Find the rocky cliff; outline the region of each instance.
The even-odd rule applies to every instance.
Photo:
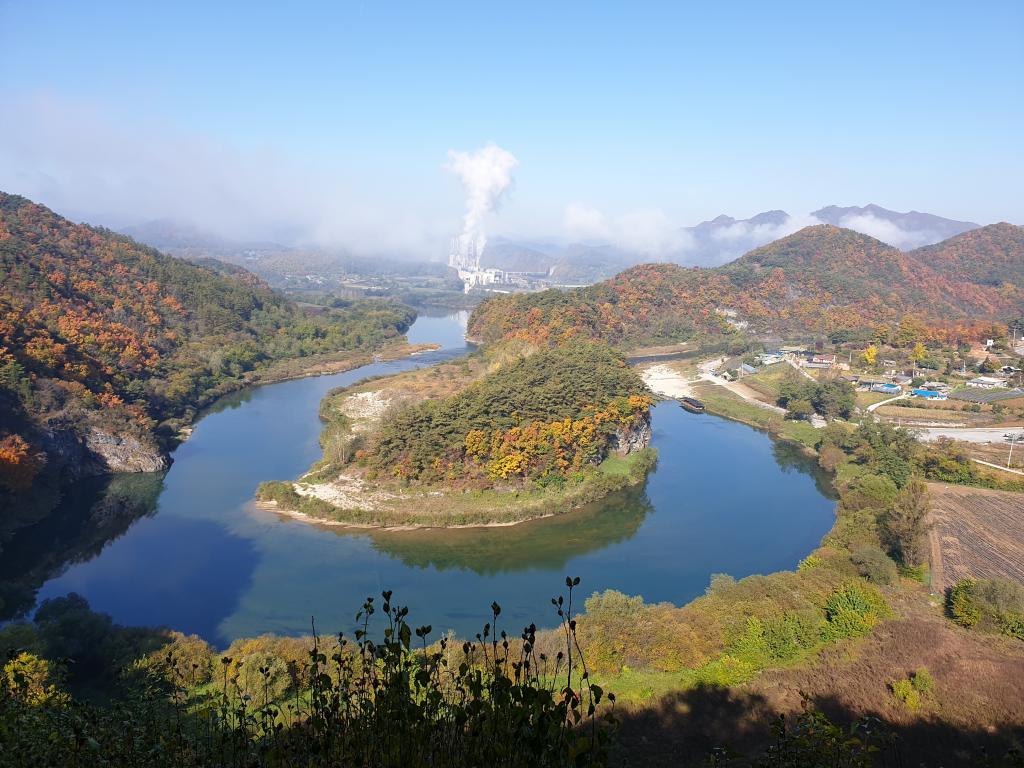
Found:
[[[106,474],[121,473],[158,472],[167,469],[170,463],[166,455],[153,441],[131,434],[119,434],[94,426],[89,426],[80,432],[67,426],[58,426],[45,429],[42,434],[41,444],[47,456],[48,470],[59,472],[64,479],[74,480]]]
[[[629,455],[649,446],[652,433],[650,417],[648,412],[631,427],[619,429],[610,442],[610,450],[618,455]]]

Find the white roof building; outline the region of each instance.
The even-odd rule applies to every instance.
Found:
[[[1008,382],[1004,379],[986,376],[979,376],[967,382],[967,386],[976,388],[991,389],[1001,387],[1008,387]]]

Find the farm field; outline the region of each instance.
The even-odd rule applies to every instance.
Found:
[[[933,527],[931,533],[932,586],[935,591],[943,591],[962,578],[1009,578],[1024,583],[1024,494],[1011,492],[931,483],[929,489],[931,494]]]
[[[743,383],[758,392],[762,399],[774,404],[778,397],[782,384],[787,381],[801,379],[800,374],[787,363],[782,362],[760,369],[757,373],[743,377]]]
[[[955,408],[948,408],[930,406],[922,407],[910,407],[900,404],[880,406],[875,412],[879,416],[891,420],[901,420],[905,422],[938,423],[967,426],[988,426],[996,422],[996,418],[990,413],[976,413]]]

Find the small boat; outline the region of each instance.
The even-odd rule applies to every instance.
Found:
[[[700,401],[691,397],[682,397],[679,401],[682,407],[686,410],[692,413],[701,413],[705,411],[705,405]]]

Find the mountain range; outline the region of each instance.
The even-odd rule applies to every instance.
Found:
[[[677,244],[668,251],[654,253],[638,251],[609,241],[560,242],[557,238],[533,239],[494,236],[488,240],[480,262],[484,268],[544,274],[560,285],[584,285],[606,279],[638,263],[660,261],[691,266],[714,267],[733,261],[749,251],[812,224],[831,224],[869,235],[899,249],[908,250],[935,243],[981,226],[973,222],[960,221],[915,211],[901,213],[872,204],[861,207],[827,206],[799,217],[782,210],[769,210],[741,220],[724,214],[693,226],[679,228],[671,240]],[[294,247],[272,242],[240,242],[227,240],[185,224],[168,220],[157,220],[119,230],[136,240],[176,256],[193,259],[210,257],[251,268],[273,285],[286,285],[281,275],[309,273],[325,274],[426,274],[437,276],[442,265],[428,260],[404,259],[393,255],[360,256],[341,250]]]
[[[562,284],[583,284],[609,278],[626,267],[645,262],[666,262],[691,266],[714,267],[733,261],[747,252],[812,224],[829,224],[869,235],[899,249],[908,250],[931,244],[979,227],[977,223],[950,219],[932,214],[913,211],[901,213],[870,204],[862,207],[827,206],[803,216],[794,216],[782,210],[765,211],[746,219],[737,219],[724,214],[693,226],[680,228],[673,239],[677,243],[671,250],[655,253],[639,252],[606,242],[573,243],[565,245],[531,243],[505,238],[489,241],[483,256],[484,266],[516,271],[546,272]]]
[[[817,335],[847,332],[873,333],[910,325],[917,340],[964,338],[986,325],[1024,315],[1024,228],[1003,223],[970,230],[931,246],[905,253],[873,237],[829,224],[812,225],[753,250],[726,265],[713,268],[695,268],[666,263],[642,264],[628,269],[610,279],[578,290],[506,295],[488,299],[473,312],[468,329],[472,338],[484,341],[513,337],[544,343],[582,336],[628,345],[651,341],[724,338],[735,332],[738,322],[758,332]]]

